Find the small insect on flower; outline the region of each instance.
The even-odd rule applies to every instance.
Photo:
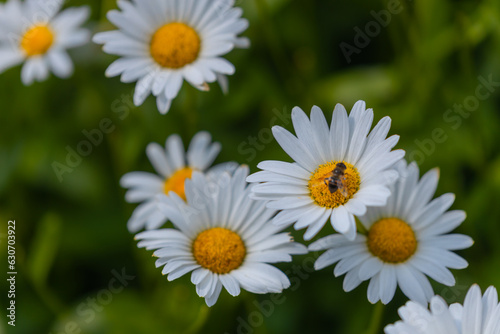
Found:
[[[369,301],[373,303],[380,301],[385,305],[391,301],[398,286],[407,297],[424,305],[430,300],[434,293],[427,276],[444,285],[451,286],[455,285],[455,278],[448,268],[461,269],[466,268],[469,263],[452,251],[470,247],[474,242],[469,236],[449,233],[465,219],[465,212],[458,210],[447,211],[453,203],[455,196],[451,194],[445,194],[431,201],[437,187],[439,176],[438,169],[433,169],[419,179],[419,170],[415,163],[407,165],[405,161],[400,161],[394,166],[401,178],[390,186],[391,193],[385,206],[377,207],[369,207],[364,215],[357,217],[366,232],[358,233],[354,240],[348,240],[344,235],[334,234],[318,240],[309,246],[311,251],[326,250],[316,261],[315,266],[317,270],[336,264],[333,272],[336,277],[345,274],[344,289],[347,293],[360,285],[362,281],[369,280],[367,295]]]
[[[404,155],[404,150],[391,150],[399,140],[399,136],[395,135],[386,138],[390,129],[391,119],[385,116],[371,129],[374,118],[373,109],[366,109],[365,101],[357,101],[349,113],[340,103],[335,107],[330,126],[321,108],[314,106],[311,111],[310,118],[298,107],[293,108],[291,116],[296,136],[279,126],[272,127],[273,135],[282,148],[294,161],[292,163],[280,161],[262,161],[257,166],[263,170],[249,176],[247,181],[255,184],[252,189],[252,198],[267,201],[267,206],[281,211],[272,219],[274,224],[282,226],[294,225],[295,229],[307,228],[303,239],[310,240],[322,229],[328,220],[336,231],[353,240],[356,236],[356,223],[354,217],[364,215],[367,208],[385,205],[390,194],[389,185],[394,182],[398,175],[392,168]]]
[[[345,178],[346,165],[341,162],[336,164],[336,166],[327,178],[324,179],[324,184],[328,186],[328,189],[332,194],[339,190],[344,197],[348,197],[348,192],[345,185],[346,177]]]

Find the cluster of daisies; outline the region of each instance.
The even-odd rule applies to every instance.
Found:
[[[350,291],[368,279],[368,300],[373,303],[380,301],[385,304],[392,300],[398,286],[406,296],[422,305],[427,304],[435,294],[427,277],[452,287],[456,281],[449,269],[464,269],[468,262],[451,251],[469,248],[473,242],[469,236],[449,233],[465,220],[465,212],[457,210],[448,211],[454,200],[454,194],[445,194],[434,199],[440,172],[435,168],[420,178],[417,164],[403,161],[404,150],[392,150],[399,140],[398,136],[387,137],[391,123],[390,117],[383,117],[372,129],[374,112],[359,100],[348,114],[343,105],[336,105],[330,126],[321,109],[313,106],[309,118],[300,108],[294,108],[291,115],[296,136],[278,126],[272,129],[277,141],[294,162],[264,161],[257,165],[262,170],[248,176],[248,167],[227,162],[210,168],[221,146],[213,142],[208,132],[200,132],[192,140],[186,152],[178,135],[169,136],[164,148],[154,142],[147,147],[147,154],[158,175],[140,172],[127,173],[122,179],[122,186],[129,188],[125,198],[131,202],[141,202],[130,218],[128,225],[131,232],[147,229],[137,234],[139,246],[155,250],[156,264],[170,280],[190,272],[198,293],[212,306],[223,285],[231,295],[237,295],[241,288],[257,293],[278,292],[291,285],[285,275],[269,264],[291,260],[291,255],[325,250],[314,263],[317,271],[335,263],[334,276],[345,275],[344,290]],[[289,234],[281,232],[292,225],[297,229],[307,228],[303,236],[306,241],[315,237],[328,221],[336,232],[310,244],[308,248],[293,241]],[[169,220],[174,228],[160,229]]]
[[[160,113],[167,114],[173,100],[178,94],[184,80],[201,91],[208,91],[210,83],[217,81],[225,93],[228,88],[228,75],[234,74],[235,68],[231,63],[222,57],[235,48],[247,48],[250,44],[247,38],[237,36],[248,28],[248,21],[242,18],[242,9],[234,6],[234,0],[132,0],[118,0],[119,10],[111,10],[106,16],[119,30],[96,33],[93,38],[94,43],[103,44],[103,51],[120,57],[108,67],[105,74],[109,77],[120,76],[121,81],[126,83],[137,82],[133,100],[138,107],[151,94],[155,96]],[[60,11],[63,0],[9,0],[4,4],[0,3],[0,72],[24,62],[21,73],[22,82],[26,85],[47,79],[50,71],[60,78],[69,77],[73,72],[73,64],[66,49],[83,46],[90,40],[90,30],[79,27],[88,19],[90,12],[88,7],[70,8]]]
[[[467,268],[467,262],[452,251],[469,248],[474,243],[469,236],[450,233],[465,220],[465,212],[450,209],[454,201],[454,194],[445,194],[433,199],[438,184],[439,170],[434,169],[421,176],[417,164],[403,161],[405,151],[393,150],[400,137],[388,136],[392,119],[384,117],[372,128],[374,113],[359,100],[349,113],[340,103],[335,107],[330,125],[320,107],[313,107],[309,116],[299,108],[294,108],[291,114],[295,135],[277,125],[272,129],[274,137],[293,162],[263,161],[258,164],[259,172],[249,175],[249,167],[232,162],[212,166],[221,149],[208,132],[200,132],[193,137],[187,149],[178,135],[168,137],[164,146],[152,142],[147,148],[147,155],[157,173],[132,172],[122,176],[121,185],[129,190],[125,194],[127,202],[139,203],[128,222],[128,229],[137,236],[138,246],[154,251],[157,265],[170,281],[189,273],[198,293],[210,307],[215,304],[223,288],[232,296],[237,296],[242,289],[255,293],[279,293],[290,286],[289,278],[272,264],[292,261],[292,255],[324,251],[314,263],[317,271],[334,264],[334,276],[345,275],[343,287],[347,293],[368,280],[368,301],[386,304],[392,300],[398,286],[411,301],[400,309],[401,321],[386,327],[386,333],[500,333],[500,309],[496,290],[491,286],[482,297],[478,286],[471,287],[463,306],[455,304],[448,307],[442,298],[435,296],[428,278],[451,287],[456,283],[450,270]],[[234,6],[234,0],[118,0],[119,10],[111,10],[106,16],[119,30],[96,33],[92,41],[103,45],[103,51],[120,57],[106,69],[106,77],[120,76],[123,83],[136,82],[134,103],[139,106],[151,94],[156,97],[158,110],[163,114],[169,110],[184,81],[203,91],[209,90],[209,84],[217,81],[223,90],[227,91],[227,76],[235,72],[234,66],[222,57],[233,49],[249,47],[249,41],[240,35],[248,26],[240,8]],[[0,6],[0,72],[23,62],[21,80],[26,85],[47,79],[49,71],[62,78],[72,75],[73,65],[66,50],[83,45],[90,39],[90,32],[80,27],[90,16],[86,7],[61,10],[61,0],[10,0]],[[333,228],[332,234],[305,245],[295,242],[285,230],[293,225],[296,230],[305,229],[303,239],[309,241],[325,228],[328,221]]]

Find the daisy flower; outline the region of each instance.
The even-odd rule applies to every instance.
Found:
[[[445,301],[439,296],[435,296],[431,299],[430,306],[430,310],[417,303],[410,301],[398,310],[402,320],[385,327],[385,334],[440,334],[444,333],[449,334],[500,334],[500,305],[498,301],[497,289],[492,286],[488,288],[483,296],[481,296],[481,291],[478,285],[474,284],[469,290],[467,294],[463,305],[455,303],[448,307]]]
[[[365,215],[358,217],[367,233],[358,233],[355,240],[351,241],[339,234],[327,236],[310,245],[309,250],[328,250],[317,259],[314,267],[318,270],[338,262],[334,270],[335,276],[346,274],[343,286],[346,292],[351,291],[363,281],[370,280],[368,287],[368,299],[372,304],[380,300],[386,305],[392,299],[398,285],[407,297],[424,305],[430,300],[434,293],[427,276],[444,285],[451,286],[455,285],[455,278],[448,268],[457,269],[467,268],[468,262],[451,251],[469,248],[474,243],[469,236],[448,233],[461,224],[466,216],[464,211],[447,211],[454,202],[454,195],[449,193],[432,200],[438,183],[439,172],[436,168],[428,172],[419,180],[419,171],[415,162],[407,166],[406,161],[400,161],[396,167],[401,177],[391,187],[391,195],[385,207],[369,207]]]
[[[121,11],[113,10],[108,13],[107,18],[120,29],[118,30],[95,34],[93,41],[103,45],[104,52],[122,57],[110,65],[106,72],[106,76],[113,77],[121,74],[121,82],[137,82],[134,95],[134,104],[140,106],[151,92],[156,97],[159,111],[163,114],[167,113],[173,100],[178,94],[184,79],[195,87],[203,91],[209,90],[208,84],[218,80],[224,91],[227,87],[226,75],[232,75],[235,71],[234,66],[222,57],[236,47],[248,47],[249,41],[245,38],[236,37],[248,27],[248,21],[242,18],[242,9],[233,7],[235,0],[137,0],[131,1],[119,0],[118,5]]]
[[[170,281],[191,272],[191,282],[196,285],[196,291],[200,297],[204,297],[208,306],[215,304],[223,286],[232,297],[239,295],[241,288],[256,294],[279,293],[290,286],[290,281],[285,274],[269,263],[288,262],[292,260],[291,254],[307,254],[307,247],[294,242],[288,233],[279,233],[281,228],[269,223],[276,210],[266,208],[264,201],[255,201],[248,197],[250,192],[245,180],[248,174],[248,167],[242,166],[235,171],[233,177],[228,173],[220,173],[217,178],[211,179],[198,172],[193,173],[193,177],[185,183],[187,203],[175,194],[168,196],[160,196],[160,209],[170,217],[176,229],[164,229],[141,232],[135,237],[140,241],[138,246],[156,250],[154,256],[158,257],[156,264],[157,268],[163,266],[162,272]]]
[[[373,120],[373,109],[365,109],[365,101],[357,101],[348,117],[345,107],[339,104],[335,107],[330,128],[321,109],[313,106],[310,120],[300,108],[293,108],[291,117],[297,137],[279,126],[272,127],[273,135],[284,150],[295,162],[265,161],[258,164],[259,168],[263,170],[248,177],[247,182],[263,182],[252,188],[253,198],[269,201],[267,207],[282,210],[273,220],[274,224],[286,226],[295,223],[295,229],[308,228],[304,235],[304,240],[309,240],[319,232],[329,218],[334,229],[353,240],[356,234],[354,215],[363,215],[366,211],[367,206],[383,206],[390,194],[388,184],[397,178],[397,174],[391,167],[404,156],[404,151],[400,150],[391,151],[400,138],[396,135],[386,139],[391,123],[390,117],[385,117],[370,131]]]
[[[90,12],[87,7],[69,8],[59,13],[62,1],[48,2],[41,0],[26,0],[22,2],[15,0],[10,0],[0,8],[0,73],[23,62],[21,73],[22,84],[29,85],[36,81],[44,81],[48,76],[50,71],[60,78],[67,78],[73,74],[73,64],[66,50],[85,44],[89,39],[90,34],[88,30],[79,28],[86,21]]]
[[[206,172],[221,150],[221,146],[218,142],[212,143],[210,134],[206,132],[199,132],[193,138],[186,153],[181,138],[177,135],[172,135],[166,139],[165,148],[156,143],[150,143],[146,150],[147,155],[157,174],[145,172],[131,172],[124,175],[120,182],[122,187],[130,188],[125,195],[126,201],[132,203],[143,202],[134,211],[127,224],[130,232],[134,233],[144,228],[149,229],[158,229],[169,219],[157,209],[155,196],[159,194],[168,194],[172,192],[176,193],[180,198],[185,199],[184,181],[191,177],[194,171]],[[228,170],[234,170],[234,163],[222,163],[208,170],[212,173]]]

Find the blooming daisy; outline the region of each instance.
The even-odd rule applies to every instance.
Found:
[[[29,85],[36,81],[44,81],[48,76],[50,71],[60,78],[68,78],[73,72],[73,63],[65,50],[86,44],[90,35],[88,30],[79,28],[86,21],[90,12],[88,7],[70,8],[59,13],[62,1],[48,2],[41,0],[26,0],[22,2],[15,0],[10,0],[0,8],[0,73],[9,68],[24,62],[21,72],[22,84]]]
[[[263,182],[252,188],[254,198],[268,200],[268,207],[282,211],[273,219],[273,223],[280,225],[289,225],[295,222],[295,229],[308,228],[303,238],[308,241],[319,232],[329,218],[335,230],[345,235],[350,239],[354,239],[356,232],[355,215],[364,215],[367,206],[383,206],[390,194],[388,183],[393,182],[398,175],[391,167],[404,156],[404,151],[400,150],[391,151],[398,141],[400,136],[395,135],[386,139],[392,119],[385,117],[370,131],[373,120],[373,109],[365,109],[365,101],[357,101],[348,117],[345,107],[339,104],[335,107],[330,128],[321,109],[315,106],[312,108],[310,121],[302,110],[297,107],[292,110],[292,119],[297,137],[279,126],[272,127],[274,136],[283,149],[296,162],[266,161],[257,164],[263,170],[248,177],[247,182]]]
[[[500,305],[498,301],[497,289],[492,286],[488,288],[483,296],[481,296],[481,291],[478,285],[474,284],[469,290],[467,294],[463,305],[455,303],[448,307],[445,301],[439,296],[434,296],[430,302],[430,310],[417,303],[410,301],[398,310],[402,320],[385,327],[385,334],[496,334],[500,334]]]
[[[225,75],[232,75],[235,71],[234,66],[222,57],[236,47],[247,47],[249,43],[248,39],[236,37],[248,27],[248,21],[242,18],[242,9],[233,7],[235,0],[137,0],[131,1],[119,0],[118,5],[122,11],[113,10],[108,13],[107,18],[120,29],[118,30],[95,34],[94,42],[104,44],[103,49],[106,53],[117,55],[122,57],[110,65],[106,72],[106,76],[113,77],[121,74],[121,82],[137,82],[134,97],[134,103],[140,106],[151,92],[156,97],[158,109],[163,114],[168,112],[172,101],[178,94],[184,79],[196,88],[205,91],[209,89],[207,84],[218,80],[224,90],[227,84]]]
[[[145,172],[131,172],[124,175],[120,182],[123,188],[130,188],[125,195],[126,201],[132,203],[143,202],[134,211],[128,222],[128,230],[133,233],[141,229],[158,229],[169,219],[157,209],[155,197],[158,194],[168,194],[173,191],[181,198],[185,199],[184,181],[192,176],[193,171],[206,171],[216,158],[222,146],[218,142],[212,143],[210,134],[206,132],[199,132],[193,137],[186,154],[181,138],[177,135],[172,135],[166,139],[165,148],[156,143],[150,143],[147,148],[146,153],[157,174]],[[234,163],[223,163],[210,169],[212,174],[223,170],[230,170],[235,168]]]
[[[135,238],[141,240],[137,246],[156,250],[154,256],[159,258],[156,262],[157,267],[164,266],[162,272],[170,281],[192,271],[191,280],[199,296],[204,297],[208,306],[215,304],[223,286],[231,296],[238,296],[242,288],[253,293],[279,293],[290,286],[290,281],[285,274],[269,263],[291,262],[291,254],[302,254],[307,253],[306,247],[294,242],[288,233],[278,233],[282,228],[270,223],[271,217],[275,214],[275,210],[266,208],[264,201],[255,201],[248,197],[250,192],[245,180],[248,174],[248,167],[242,166],[235,171],[233,177],[228,173],[220,173],[217,177],[212,179],[198,172],[193,173],[193,177],[185,183],[187,203],[175,194],[168,196],[160,196],[160,209],[170,217],[176,229],[164,229],[141,232]]]
[[[449,193],[432,200],[438,182],[439,172],[436,168],[428,172],[419,180],[419,171],[415,162],[407,166],[404,160],[395,165],[401,177],[391,187],[391,194],[385,207],[370,207],[359,219],[366,230],[364,234],[358,233],[355,240],[351,241],[339,234],[327,236],[310,245],[310,250],[328,250],[317,259],[314,267],[318,270],[337,262],[334,272],[335,277],[346,273],[343,286],[345,291],[351,291],[363,281],[369,279],[368,298],[370,302],[375,303],[380,299],[385,305],[392,299],[398,285],[407,297],[425,305],[433,295],[433,290],[426,275],[438,282],[450,286],[455,285],[455,278],[447,268],[462,269],[468,265],[465,260],[451,251],[469,248],[474,243],[469,236],[448,233],[461,224],[465,218],[465,212],[457,210],[446,212],[454,202],[454,195]]]

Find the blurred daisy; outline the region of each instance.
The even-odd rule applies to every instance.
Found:
[[[66,50],[85,44],[89,39],[89,30],[79,28],[87,19],[90,12],[87,7],[69,8],[59,13],[63,1],[48,2],[41,0],[27,0],[23,2],[16,0],[10,0],[0,7],[0,72],[24,62],[21,72],[22,84],[29,85],[36,81],[44,81],[48,76],[50,71],[60,78],[67,78],[73,74],[73,64]]]
[[[212,143],[210,134],[206,132],[199,132],[193,137],[186,154],[181,138],[177,135],[172,135],[166,139],[165,148],[156,143],[149,144],[146,151],[147,155],[157,174],[145,172],[131,172],[124,175],[120,182],[122,187],[129,188],[125,196],[126,201],[131,203],[144,202],[136,208],[128,222],[128,228],[130,232],[136,232],[143,228],[150,229],[156,229],[160,227],[167,221],[167,217],[157,209],[155,196],[159,194],[168,194],[172,192],[176,193],[180,198],[185,199],[184,181],[191,177],[194,171],[206,172],[216,158],[222,146],[218,143]],[[224,163],[211,168],[212,173],[224,170],[234,169],[234,163]]]
[[[447,234],[461,224],[465,218],[465,212],[456,210],[446,212],[454,202],[454,194],[447,193],[431,201],[438,183],[439,173],[437,169],[430,170],[418,181],[419,173],[416,163],[408,165],[402,160],[396,166],[400,176],[399,180],[391,186],[391,195],[385,207],[368,207],[366,214],[359,218],[367,233],[357,235],[353,242],[340,235],[331,235],[317,241],[310,245],[310,250],[328,250],[317,259],[314,267],[318,270],[337,262],[334,272],[335,277],[346,273],[344,281],[344,291],[351,291],[363,281],[369,279],[368,298],[370,302],[375,303],[379,300],[386,304],[393,299],[397,284],[408,298],[425,305],[434,294],[426,275],[443,285],[454,286],[455,278],[448,268],[462,269],[468,266],[467,261],[450,251],[468,248],[473,244],[472,239],[464,234]]]
[[[290,286],[290,281],[285,274],[269,263],[288,262],[292,260],[291,254],[302,254],[307,253],[306,247],[294,242],[288,233],[279,233],[281,228],[269,223],[276,210],[266,208],[264,202],[251,200],[248,196],[250,191],[245,181],[249,168],[244,166],[237,169],[232,177],[227,173],[218,174],[217,178],[212,180],[200,173],[194,173],[192,179],[186,181],[187,205],[178,195],[161,196],[160,207],[178,229],[165,229],[141,232],[135,238],[141,240],[137,246],[157,250],[153,255],[159,258],[156,262],[157,267],[164,266],[162,272],[171,281],[192,271],[191,280],[199,296],[204,297],[208,306],[215,304],[223,286],[232,297],[239,295],[241,288],[256,294],[271,293],[279,293]]]
[[[393,325],[388,325],[385,329],[385,334],[496,334],[500,334],[500,305],[498,302],[498,296],[496,288],[490,286],[482,297],[480,287],[475,284],[469,290],[467,294],[463,305],[456,303],[452,304],[449,308],[444,300],[439,296],[435,296],[431,299],[430,306],[430,310],[417,303],[410,301],[404,306],[399,309],[399,313],[402,319]]]
[[[151,92],[156,97],[158,109],[163,114],[167,113],[173,99],[177,96],[184,79],[196,88],[205,91],[209,90],[208,83],[218,80],[224,91],[227,87],[227,80],[225,76],[235,73],[235,67],[222,57],[236,47],[247,47],[249,43],[248,39],[236,37],[248,27],[248,21],[241,18],[242,9],[233,7],[235,0],[136,0],[132,2],[121,0],[117,2],[121,11],[113,10],[108,13],[107,18],[120,29],[118,30],[95,34],[94,42],[102,44],[104,52],[122,57],[110,65],[106,72],[106,76],[113,77],[121,74],[121,82],[137,82],[134,97],[134,103],[140,106]]]
[[[286,226],[295,223],[295,229],[308,228],[303,238],[308,241],[319,232],[330,217],[335,230],[354,240],[356,233],[355,215],[364,215],[367,206],[383,206],[390,194],[388,184],[398,177],[392,166],[405,155],[403,150],[391,151],[400,138],[396,135],[386,139],[391,121],[389,117],[384,117],[369,134],[373,119],[373,111],[365,108],[365,101],[357,101],[348,117],[345,107],[339,104],[335,108],[330,129],[321,109],[316,106],[312,108],[310,121],[302,110],[297,107],[292,110],[292,119],[297,137],[279,126],[272,127],[274,136],[283,149],[296,162],[266,161],[257,164],[262,170],[248,177],[247,182],[264,182],[252,188],[254,198],[270,201],[267,207],[282,210],[273,220],[274,224]]]

